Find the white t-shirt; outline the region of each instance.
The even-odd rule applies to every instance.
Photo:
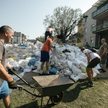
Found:
[[[47,28],[46,32],[47,31],[49,31],[49,32],[53,31],[52,28]]]
[[[82,52],[85,53],[87,53],[89,55],[90,59],[91,60],[92,60],[97,57],[101,57],[96,53],[95,53],[88,49],[86,49]]]

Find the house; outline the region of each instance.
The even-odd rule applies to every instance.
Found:
[[[96,20],[94,18],[93,20],[92,14],[95,10],[96,11],[97,8],[93,6],[94,7],[92,7],[87,11],[83,14],[82,28],[82,36],[83,34],[82,41],[82,46],[87,42],[91,47],[95,47],[96,37],[96,33],[95,35],[92,31],[92,26],[93,28],[96,24]]]
[[[25,43],[26,39],[26,35],[22,34],[24,33],[18,32],[15,31],[14,34],[13,38],[10,43],[12,44],[15,43],[20,44],[21,43]]]
[[[99,47],[101,44],[101,39],[104,38],[105,38],[107,43],[108,43],[108,0],[100,0],[96,2],[96,3],[92,6],[97,8],[92,14],[92,18],[96,20],[96,24],[92,27],[92,31],[96,36],[95,42],[95,46]]]

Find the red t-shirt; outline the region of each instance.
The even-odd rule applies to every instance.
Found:
[[[51,46],[50,48],[50,43],[52,43],[52,39],[50,38],[48,39],[47,39],[42,48],[41,51],[45,51],[50,52]]]

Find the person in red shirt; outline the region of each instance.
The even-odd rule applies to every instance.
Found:
[[[41,63],[42,61],[41,66],[41,70],[40,74],[42,74],[43,67],[45,62],[46,62],[46,66],[47,74],[49,74],[49,60],[50,56],[49,53],[51,49],[51,48],[55,48],[56,47],[52,45],[52,42],[54,38],[52,35],[50,38],[46,40],[41,50]]]

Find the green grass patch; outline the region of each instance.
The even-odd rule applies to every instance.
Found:
[[[75,83],[75,84],[70,87],[66,90],[64,91],[64,95],[63,99],[59,104],[55,105],[52,104],[50,100],[50,103],[49,101],[48,108],[108,108],[108,80],[106,79],[95,79],[94,82],[94,87],[91,87],[87,88],[85,82],[86,84],[87,80]],[[14,108],[40,108],[41,102],[41,98],[38,98],[37,96],[36,100],[32,100],[32,95],[31,95],[24,91],[25,90],[19,91],[18,89],[16,90],[12,90],[12,92],[10,96],[11,100],[11,107]],[[43,100],[43,107],[45,108],[45,106],[47,103],[49,97],[44,97]],[[32,89],[25,85],[21,85],[24,87],[33,92],[34,89]],[[4,108],[3,102],[1,100],[0,103],[0,108]],[[35,94],[38,94],[38,92],[39,91],[35,90]]]

